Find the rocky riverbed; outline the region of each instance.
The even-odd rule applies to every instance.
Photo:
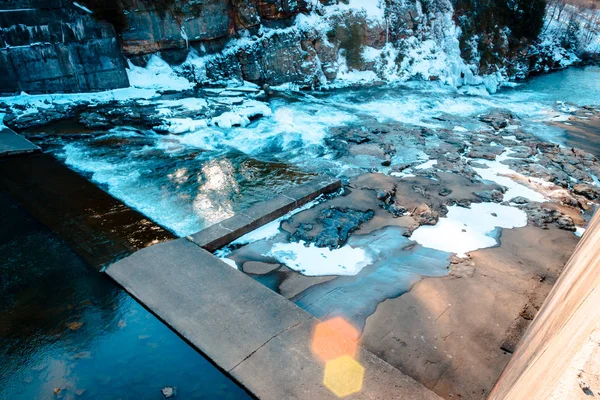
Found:
[[[592,132],[600,114],[597,102],[597,69],[590,68],[542,78],[492,96],[478,88],[452,89],[434,82],[310,92],[261,88],[251,84],[235,87],[193,89],[184,85],[177,90],[139,88],[88,95],[22,96],[1,99],[5,122],[125,202],[180,236],[190,235],[315,174],[330,174],[344,179],[344,191],[255,231],[216,253],[234,266],[321,318],[342,316],[362,331],[362,345],[444,397],[484,398],[501,372],[522,333],[552,287],[596,207],[600,197],[598,185],[600,142]],[[576,83],[578,92],[553,91],[554,84]]]
[[[485,398],[505,365],[518,341],[555,282],[598,203],[597,160],[592,153],[542,142],[521,129],[519,119],[509,111],[496,110],[478,117],[487,127],[476,132],[458,130],[404,129],[397,125],[373,124],[354,129],[339,129],[334,137],[340,158],[366,155],[392,167],[389,174],[374,171],[351,178],[341,194],[279,222],[280,230],[242,239],[217,254],[233,259],[235,266],[321,318],[341,316],[362,330],[362,345],[446,398]],[[401,142],[418,143],[430,160],[396,165],[392,161],[396,152],[406,147]],[[584,108],[597,116],[598,109]]]

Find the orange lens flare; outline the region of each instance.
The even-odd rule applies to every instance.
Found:
[[[327,362],[325,369],[325,374],[323,384],[333,393],[338,397],[342,398],[361,391],[364,378],[364,369],[358,362],[348,355],[346,355],[337,359]]]
[[[337,317],[318,324],[315,329],[312,344],[312,352],[319,357],[322,361],[326,362],[337,359],[345,355],[352,357],[356,354],[358,345],[359,333],[356,329],[341,317]]]

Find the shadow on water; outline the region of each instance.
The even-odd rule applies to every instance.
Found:
[[[102,274],[94,271],[57,236],[39,223],[6,194],[0,191],[0,277],[0,399],[117,399],[162,399],[161,388],[167,386],[175,387],[179,398],[210,399],[239,399],[250,398],[245,392]]]
[[[0,160],[0,188],[23,205],[36,218],[64,238],[87,263],[99,269],[138,250],[163,241],[175,238],[173,234],[149,220],[141,214],[115,199],[75,172],[69,169],[47,154],[25,157],[14,157]]]

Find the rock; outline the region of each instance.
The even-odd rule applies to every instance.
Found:
[[[529,199],[526,198],[521,196],[518,196],[514,198],[509,200],[510,203],[520,204],[520,205],[529,203]]]
[[[600,188],[597,187],[589,184],[577,184],[573,186],[573,191],[577,194],[582,195],[591,200],[599,199],[600,195]]]
[[[436,225],[439,219],[439,214],[435,211],[430,208],[427,204],[423,203],[417,207],[412,213],[413,217],[417,220],[420,225]]]
[[[120,88],[129,86],[125,62],[119,47],[115,30],[112,24],[97,19],[68,2],[57,2],[53,4],[44,0],[31,0],[24,7],[7,11],[5,5],[0,6],[0,32],[2,32],[2,45],[0,45],[0,93],[16,93],[24,91],[31,93],[62,92],[85,92]]]
[[[466,156],[470,158],[481,158],[491,160],[495,160],[496,157],[504,152],[504,148],[500,146],[479,145],[475,146],[472,146],[469,150]]]
[[[85,112],[80,115],[79,122],[86,127],[90,129],[96,129],[103,130],[112,128],[114,125],[104,116],[96,112]]]
[[[451,194],[452,192],[452,190],[448,188],[443,188],[439,190],[438,194],[441,196],[445,197]]]
[[[574,232],[576,231],[576,227],[571,217],[564,215],[562,215],[556,219],[556,223],[559,228],[562,229]]]
[[[510,111],[502,110],[496,110],[484,115],[480,116],[480,121],[485,122],[496,130],[499,130],[505,128],[510,124],[514,123],[514,115]]]
[[[318,247],[327,247],[331,249],[339,248],[345,244],[350,234],[360,228],[362,224],[372,219],[375,213],[372,210],[362,211],[345,208],[334,207],[323,210],[319,216],[319,223],[314,225],[306,222],[300,223],[296,229],[290,236],[290,241],[303,241],[308,244],[313,243]]]
[[[321,215],[320,219],[323,224],[323,228],[315,237],[314,242],[317,247],[328,247],[331,249],[339,248],[346,242],[350,233],[356,230],[365,222],[369,221],[374,215],[374,211],[368,211],[364,212],[355,210],[331,208],[323,211]]]
[[[378,190],[376,196],[377,199],[381,201],[385,201],[390,198],[390,193],[387,192],[383,190]]]
[[[170,398],[175,396],[175,389],[176,388],[167,386],[168,387],[163,387],[161,390],[161,392],[165,398]]]
[[[558,228],[569,231],[574,232],[577,230],[574,222],[570,216],[566,215],[559,211],[544,207],[539,203],[528,203],[521,206],[521,208],[527,212],[529,222],[534,225],[543,228],[547,228],[547,224],[554,223]]]
[[[309,232],[313,230],[313,224],[309,223],[303,222],[298,227],[294,233],[290,237],[290,241],[295,242],[303,241],[307,243],[311,243],[313,239]]]
[[[407,213],[407,209],[404,207],[394,202],[395,203],[387,204],[383,207],[395,217],[400,217]]]
[[[484,190],[475,192],[474,194],[478,197],[484,202],[494,202],[499,203],[503,201],[503,193],[499,190],[495,189],[493,190]]]

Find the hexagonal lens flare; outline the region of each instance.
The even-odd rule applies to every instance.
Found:
[[[364,378],[364,369],[358,362],[348,355],[346,355],[337,359],[327,362],[325,369],[325,374],[323,384],[338,397],[345,397],[361,391]]]
[[[339,358],[345,355],[352,357],[355,355],[358,345],[359,334],[358,330],[351,325],[341,317],[337,317],[318,324],[315,330],[312,343],[312,350],[321,360],[325,362]]]

